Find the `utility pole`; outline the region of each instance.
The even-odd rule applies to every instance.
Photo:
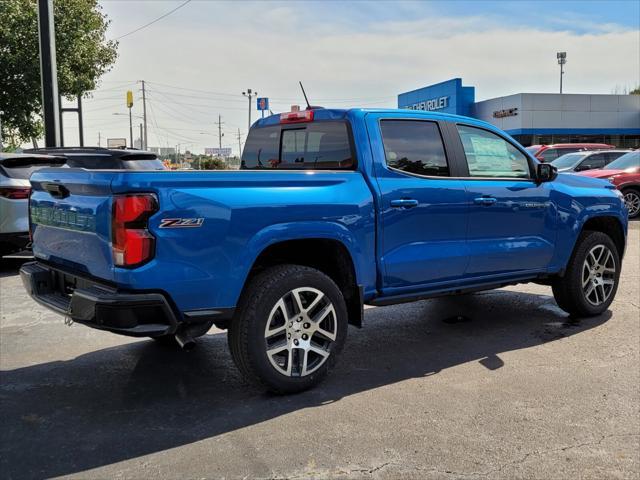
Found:
[[[133,148],[134,147],[133,138],[132,115],[133,99],[133,92],[130,90],[126,92],[126,105],[129,111],[129,117],[130,137],[130,141],[129,148]]]
[[[147,124],[146,101],[145,81],[141,79],[142,89],[143,114],[144,132],[144,138],[143,145],[144,145],[143,149],[146,150],[148,149],[148,144],[147,139],[148,141]]]
[[[129,108],[129,113],[130,139],[130,144],[129,148],[133,148],[133,134],[132,121],[132,117],[131,108]]]
[[[141,122],[139,125],[140,144],[140,149],[143,150],[144,150],[143,145],[143,125]]]
[[[240,158],[242,153],[241,142],[241,135],[240,130],[238,127],[237,136],[239,150],[238,155]]]
[[[219,135],[219,149],[222,149],[222,138],[224,135],[222,132],[222,127],[223,123],[221,120],[221,115],[219,115],[218,117],[218,121],[219,122],[215,123],[218,127]]]
[[[61,145],[60,112],[57,77],[54,16],[53,11],[53,0],[38,0],[38,23],[42,97],[45,132],[45,147],[56,147]]]
[[[563,84],[564,66],[567,62],[566,58],[567,56],[566,52],[558,52],[557,55],[557,59],[558,63],[560,66],[560,94],[564,93],[563,92]]]
[[[247,89],[247,91],[246,92],[242,92],[243,96],[249,97],[248,98],[249,102],[248,117],[248,127],[250,130],[251,124],[252,98],[253,96],[257,96],[258,92],[252,92],[252,89]]]
[[[98,132],[98,147],[101,147],[101,132]]]

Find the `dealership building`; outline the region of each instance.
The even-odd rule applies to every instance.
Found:
[[[524,145],[562,143],[607,143],[623,148],[640,147],[640,95],[588,94],[565,94],[521,93],[475,102],[475,86],[463,86],[462,79],[456,78],[447,81],[404,93],[398,94],[398,108],[434,111],[468,116],[486,121],[504,130]]]

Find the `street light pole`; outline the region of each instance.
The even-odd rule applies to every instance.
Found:
[[[558,63],[560,66],[560,94],[564,93],[563,92],[563,84],[564,66],[567,62],[566,58],[567,56],[566,52],[558,52],[557,55],[557,59]]]
[[[248,113],[248,127],[250,130],[251,126],[251,117],[252,105],[251,101],[253,96],[257,96],[257,91],[252,93],[252,89],[247,89],[247,91],[246,92],[242,92],[243,96],[249,97],[248,98],[249,103],[248,108],[249,106]]]
[[[43,110],[43,116],[45,131],[45,147],[56,147],[61,145],[60,108],[58,91],[54,21],[53,0],[38,0],[38,23],[40,59],[41,86]]]

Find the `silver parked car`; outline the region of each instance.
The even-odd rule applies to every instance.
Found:
[[[599,150],[583,151],[564,154],[551,162],[560,172],[577,172],[596,169],[601,169],[619,157],[629,152],[629,150],[612,150]]]
[[[42,167],[59,167],[65,165],[66,161],[64,158],[47,155],[43,155],[8,153],[0,153],[0,257],[24,249],[29,241],[28,201],[31,189],[29,178],[32,172]]]

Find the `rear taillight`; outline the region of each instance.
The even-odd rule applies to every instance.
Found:
[[[0,197],[15,200],[28,199],[31,191],[30,187],[0,187]]]
[[[300,123],[309,122],[313,121],[314,117],[314,110],[307,110],[303,111],[294,111],[280,114],[280,124]]]
[[[158,203],[154,194],[129,194],[114,196],[112,216],[112,249],[113,261],[116,266],[130,268],[142,265],[147,262],[153,257],[155,248],[155,239],[148,229],[148,220],[158,209]]]

